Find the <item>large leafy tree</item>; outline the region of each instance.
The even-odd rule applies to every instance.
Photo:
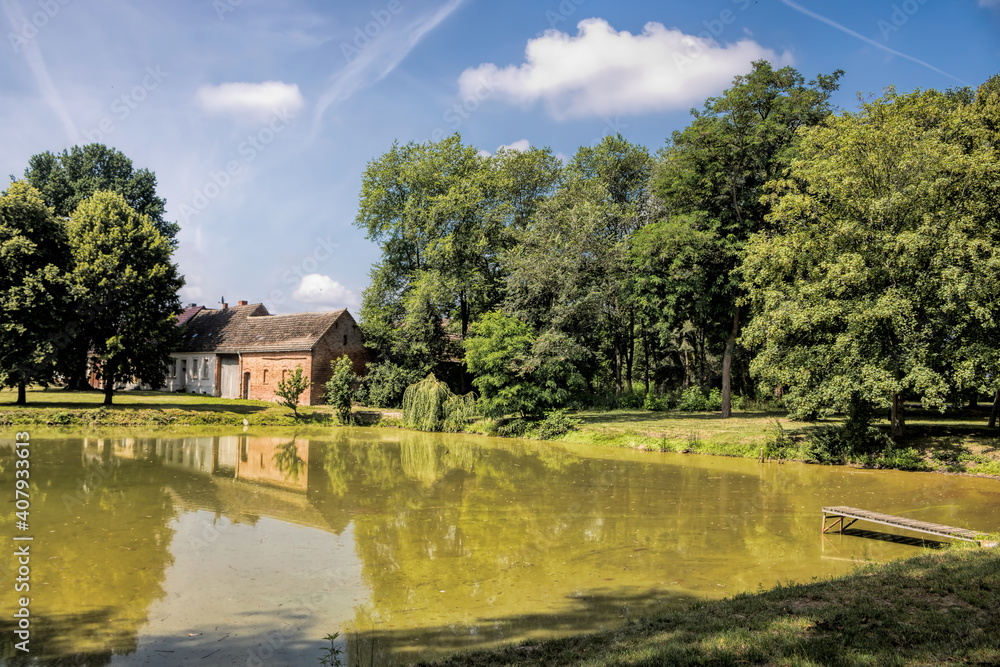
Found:
[[[383,255],[372,271],[372,281],[363,298],[362,319],[367,339],[391,361],[426,374],[443,359],[459,350],[447,350],[444,328],[451,324],[456,335],[465,336],[473,319],[497,305],[504,276],[501,258],[513,243],[513,232],[524,224],[541,198],[545,196],[560,175],[558,161],[547,148],[523,152],[503,150],[493,156],[482,155],[475,147],[464,145],[457,134],[434,143],[397,145],[369,165],[364,172],[356,225],[365,230],[368,238],[378,243]]]
[[[148,216],[136,212],[120,194],[109,192],[98,192],[82,202],[73,213],[68,224],[72,263],[71,283],[79,299],[89,305],[91,316],[83,332],[85,341],[96,355],[96,368],[103,383],[106,406],[112,403],[114,388],[117,383],[134,379],[155,386],[162,384],[171,350],[176,341],[176,316],[181,308],[177,292],[184,283],[171,259],[172,247],[169,239],[158,230]]]
[[[903,397],[918,395],[926,405],[943,407],[950,392],[960,383],[988,383],[998,368],[988,355],[977,354],[995,347],[1000,328],[1000,233],[996,205],[1000,191],[1000,169],[995,132],[989,132],[989,121],[995,124],[996,98],[991,101],[992,114],[968,102],[969,95],[919,91],[908,94],[891,93],[803,132],[799,157],[793,161],[789,178],[776,183],[771,231],[754,236],[748,245],[743,270],[749,297],[758,312],[745,335],[761,348],[751,367],[764,382],[789,388],[789,398],[802,413],[833,409],[864,413],[864,406],[890,410],[893,435],[902,435],[904,428]]]
[[[112,191],[122,196],[131,208],[149,217],[156,229],[167,238],[173,248],[176,244],[177,224],[164,219],[166,201],[156,193],[156,174],[145,168],[136,169],[130,158],[116,149],[97,143],[80,146],[74,146],[59,153],[45,152],[32,156],[22,178],[41,192],[45,203],[53,209],[57,217],[68,218],[79,204],[98,191]],[[60,348],[58,367],[69,389],[83,390],[87,388],[85,359],[87,353],[86,340],[70,336]],[[73,332],[86,327],[95,315],[93,304],[79,301],[74,304],[76,318],[68,324],[67,331]]]
[[[61,335],[67,311],[67,288],[65,269],[69,263],[69,252],[65,228],[43,201],[39,192],[25,182],[15,182],[0,199],[0,385],[18,388],[17,404],[26,403],[26,385],[37,382],[45,383],[51,380],[55,371],[55,356],[66,339]]]
[[[539,205],[529,225],[517,234],[518,246],[508,255],[509,270],[504,310],[530,323],[538,331],[552,330],[568,335],[579,345],[592,352],[585,374],[593,389],[603,385],[619,393],[631,387],[637,335],[636,307],[629,286],[628,237],[648,221],[648,181],[653,161],[646,149],[626,141],[620,134],[607,137],[594,147],[582,147],[567,166],[564,180],[557,192]]]
[[[135,169],[131,159],[116,149],[95,143],[82,146],[74,146],[56,154],[47,151],[30,157],[23,179],[41,192],[44,200],[55,212],[58,217],[69,217],[79,204],[99,190],[119,193],[134,210],[149,217],[155,227],[173,243],[178,229],[177,224],[164,220],[166,201],[156,193],[157,180],[154,173],[146,168]]]
[[[841,71],[819,76],[809,83],[790,66],[776,70],[766,61],[755,61],[751,73],[735,77],[732,87],[719,96],[707,99],[702,110],[693,110],[694,120],[685,130],[676,132],[661,153],[653,189],[666,207],[665,215],[691,224],[695,231],[708,232],[714,239],[711,253],[718,262],[716,283],[711,286],[709,308],[705,310],[704,295],[697,284],[687,281],[676,284],[675,309],[706,313],[705,326],[713,328],[709,340],[722,340],[722,417],[731,416],[732,369],[738,341],[745,319],[738,269],[746,241],[750,235],[763,229],[771,205],[762,198],[766,184],[784,173],[794,149],[796,132],[800,128],[817,124],[830,113],[829,97],[837,88]]]

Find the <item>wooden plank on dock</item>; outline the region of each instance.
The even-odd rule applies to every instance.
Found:
[[[823,518],[822,530],[823,534],[839,524],[839,532],[843,532],[848,526],[859,520],[950,538],[973,542],[981,546],[995,547],[999,543],[986,539],[985,535],[976,531],[940,524],[916,520],[904,517],[843,506],[822,507]],[[834,521],[828,525],[828,517],[833,517]],[[851,520],[845,524],[846,519]]]

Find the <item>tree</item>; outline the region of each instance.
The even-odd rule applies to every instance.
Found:
[[[309,387],[309,382],[308,378],[304,376],[302,368],[300,364],[291,374],[279,381],[275,393],[280,399],[280,404],[291,409],[296,419],[299,417],[297,410],[301,394]]]
[[[744,245],[751,234],[763,230],[770,205],[762,197],[766,183],[782,175],[794,150],[796,130],[819,123],[830,113],[829,96],[838,88],[839,70],[830,75],[821,75],[807,85],[801,75],[790,66],[775,71],[767,61],[755,61],[751,73],[735,77],[733,85],[720,96],[707,99],[701,111],[693,111],[694,121],[682,131],[676,132],[661,154],[653,189],[665,205],[667,217],[680,215],[699,231],[711,232],[715,238],[715,255],[722,260],[717,284],[711,291],[708,326],[725,335],[721,376],[724,418],[731,416],[732,371],[738,338],[746,321],[738,272]],[[677,284],[681,300],[696,301],[705,295],[688,291],[690,283]]]
[[[501,417],[509,414],[538,415],[548,409],[564,406],[574,392],[581,390],[585,384],[575,365],[583,355],[567,335],[549,331],[537,338],[530,324],[498,312],[491,312],[486,314],[473,325],[472,336],[465,340],[467,367],[474,377],[472,383],[479,393],[479,408],[486,416]]]
[[[628,282],[627,238],[647,222],[648,182],[652,161],[647,151],[617,135],[604,138],[596,147],[582,147],[570,162],[559,190],[539,204],[528,226],[517,234],[518,245],[508,255],[509,272],[503,311],[529,322],[537,331],[550,329],[571,337],[575,342],[593,353],[585,375],[591,384],[603,385],[618,393],[631,388],[636,334],[635,308]]]
[[[331,362],[332,376],[325,386],[327,403],[333,407],[341,424],[348,425],[351,421],[351,410],[354,393],[353,388],[357,381],[357,377],[353,370],[353,365],[348,355],[343,355],[337,359]]]
[[[68,226],[72,265],[70,283],[78,302],[88,304],[92,316],[86,328],[81,330],[82,338],[97,357],[97,370],[104,386],[104,405],[111,405],[116,383],[133,379],[154,386],[162,384],[177,335],[176,316],[181,310],[177,292],[184,283],[171,259],[172,247],[169,241],[153,224],[149,217],[133,210],[120,194],[109,192],[98,192],[82,202],[71,217]]]
[[[109,191],[119,193],[134,210],[148,216],[156,228],[174,244],[178,225],[164,220],[166,200],[156,194],[157,179],[153,172],[145,168],[135,169],[131,160],[117,149],[96,143],[83,146],[74,146],[56,155],[48,151],[32,156],[24,173],[24,180],[40,191],[46,203],[54,209],[56,216],[66,218],[87,198],[99,191]]]
[[[390,151],[368,165],[364,173],[356,225],[366,231],[367,237],[379,244],[383,255],[373,270],[371,284],[365,292],[362,308],[362,324],[367,340],[391,362],[426,374],[450,354],[445,345],[445,326],[460,337],[466,335],[470,322],[499,303],[504,276],[502,258],[514,241],[513,232],[529,218],[535,206],[559,176],[558,160],[547,150],[503,151],[494,156],[482,156],[474,147],[463,145],[457,134],[435,143],[394,145]]]
[[[68,218],[79,204],[98,191],[111,191],[120,194],[132,209],[148,216],[156,229],[166,237],[172,247],[176,247],[177,224],[164,220],[166,201],[156,194],[156,175],[148,169],[135,169],[131,160],[119,151],[101,144],[90,144],[83,146],[74,146],[59,153],[44,152],[32,156],[24,173],[24,180],[39,190],[46,204],[53,208],[57,217]],[[87,345],[83,337],[69,337],[60,348],[58,367],[68,389],[82,390],[88,388],[86,369]],[[67,330],[72,333],[86,329],[97,314],[92,304],[78,302],[73,305],[76,315],[67,322]]]
[[[37,190],[23,182],[14,182],[6,193],[0,197],[0,385],[18,388],[17,405],[26,404],[26,385],[33,383],[48,383],[55,373],[55,358],[65,340],[61,336],[68,307],[68,289],[64,271],[69,263],[69,250],[65,226],[55,218],[50,208],[46,206]]]
[[[890,91],[885,96],[803,132],[799,157],[793,161],[789,177],[774,184],[772,229],[750,239],[743,266],[746,288],[757,315],[745,333],[761,350],[750,367],[764,383],[788,387],[787,397],[799,412],[814,413],[824,410],[862,411],[865,406],[889,410],[893,436],[904,434],[903,398],[917,395],[926,406],[944,407],[949,393],[963,382],[987,383],[988,378],[971,364],[987,340],[994,349],[1000,329],[1000,253],[1000,232],[995,204],[1000,187],[1000,157],[981,114],[962,97],[931,91],[900,94]]]

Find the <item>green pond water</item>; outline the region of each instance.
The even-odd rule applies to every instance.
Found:
[[[820,535],[821,506],[847,505],[984,531],[1000,529],[1000,481],[975,478],[758,462],[750,460],[357,428],[304,437],[260,431],[209,437],[33,436],[30,447],[30,517],[27,531],[16,525],[14,433],[0,438],[0,537],[7,546],[0,554],[0,647],[4,664],[159,665],[317,665],[327,633],[339,632],[346,641],[344,665],[388,665],[506,642],[603,629],[698,598],[716,598],[786,582],[847,573],[859,563],[912,556],[939,544],[870,524],[839,534]],[[18,599],[30,599],[30,655],[15,649]],[[19,567],[14,549],[30,543],[30,593],[15,592]]]

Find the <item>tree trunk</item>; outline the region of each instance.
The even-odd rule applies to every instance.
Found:
[[[895,438],[903,436],[905,428],[905,423],[903,399],[901,393],[894,393],[891,398],[891,410],[890,414],[891,430],[891,435]]]
[[[26,405],[26,385],[23,381],[18,383],[17,388],[17,398],[15,404],[21,406]]]
[[[994,399],[988,425],[989,428],[995,428],[997,423],[998,417],[1000,417],[1000,389],[998,389]]]
[[[645,326],[643,326],[642,333],[642,339],[644,362],[644,386],[646,395],[650,393],[650,379],[649,356],[649,344],[647,332]]]
[[[633,392],[633,384],[632,379],[635,342],[635,324],[634,309],[630,309],[629,314],[629,326],[628,341],[626,349],[626,382],[629,393]]]
[[[736,343],[740,330],[740,322],[741,306],[736,306],[734,311],[732,327],[727,341],[723,357],[722,374],[722,400],[721,415],[724,419],[732,417],[731,399],[732,389],[732,362],[735,351]]]
[[[108,406],[112,405],[114,390],[114,378],[104,378],[104,385],[103,389],[104,395],[103,405]]]

